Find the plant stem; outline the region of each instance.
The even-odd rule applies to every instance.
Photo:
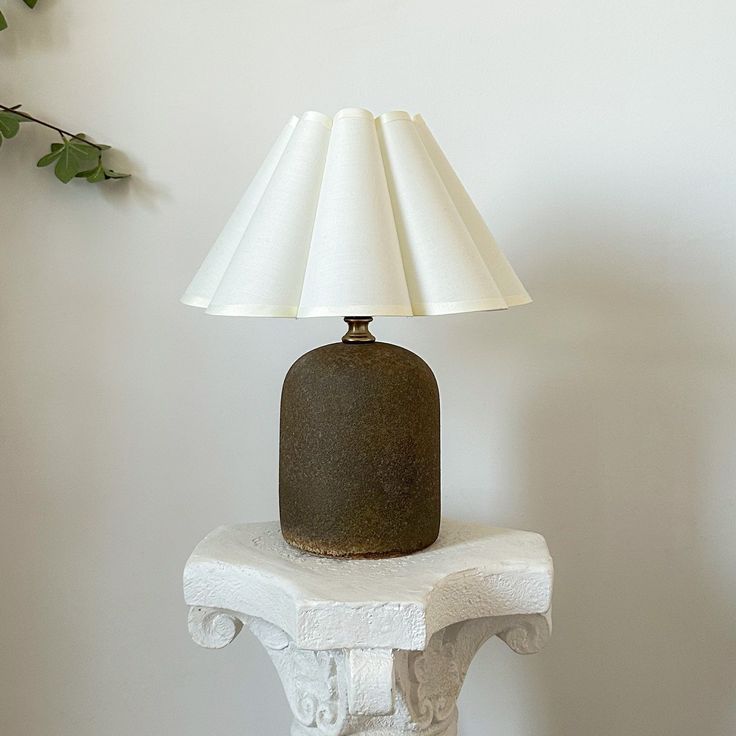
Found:
[[[18,109],[22,105],[17,105],[10,107],[0,104],[0,110],[12,112],[25,118],[30,121],[56,131],[61,135],[78,140],[96,148],[100,151],[104,150],[100,145],[93,143],[93,142],[54,125],[34,117]]]

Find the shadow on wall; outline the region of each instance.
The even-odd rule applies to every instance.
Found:
[[[610,245],[602,249],[587,246],[564,264],[543,264],[544,284],[535,289],[536,313],[529,321],[543,328],[534,351],[549,349],[557,356],[535,395],[528,397],[520,434],[526,444],[520,457],[528,495],[524,521],[545,533],[556,563],[555,632],[550,649],[539,657],[537,692],[546,694],[548,709],[544,733],[607,736],[666,734],[673,736],[724,736],[736,678],[736,612],[725,576],[733,550],[732,534],[719,534],[712,510],[731,493],[714,479],[713,435],[725,430],[712,420],[714,406],[734,399],[734,350],[728,310],[719,310],[717,302],[690,298],[707,287],[708,269],[696,271],[699,284],[688,283],[619,251],[612,256]]]

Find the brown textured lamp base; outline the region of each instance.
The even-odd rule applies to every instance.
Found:
[[[430,368],[418,355],[398,346],[377,342],[366,328],[371,318],[345,318],[350,328],[341,343],[329,344],[306,353],[290,368],[284,383],[281,402],[279,489],[281,530],[287,543],[319,555],[346,557],[384,557],[407,554],[427,547],[437,539],[440,521],[440,419],[438,386]]]

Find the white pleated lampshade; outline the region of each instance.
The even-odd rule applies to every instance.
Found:
[[[364,109],[344,109],[332,118],[312,111],[291,119],[282,131],[181,300],[216,315],[303,317],[361,315],[430,315],[501,309],[530,302],[530,297],[495,242],[485,222],[420,115],[392,111],[376,118]]]

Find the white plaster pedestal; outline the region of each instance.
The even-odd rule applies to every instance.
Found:
[[[300,552],[283,541],[277,523],[245,524],[217,528],[197,545],[184,571],[185,600],[190,607],[189,628],[195,642],[207,648],[221,648],[231,642],[245,625],[259,638],[276,666],[294,715],[291,736],[454,736],[458,733],[456,700],[472,658],[486,639],[499,635],[516,653],[537,653],[549,639],[552,563],[544,538],[534,533],[444,521],[439,539],[432,547],[413,555],[381,560],[343,560],[318,557]]]

